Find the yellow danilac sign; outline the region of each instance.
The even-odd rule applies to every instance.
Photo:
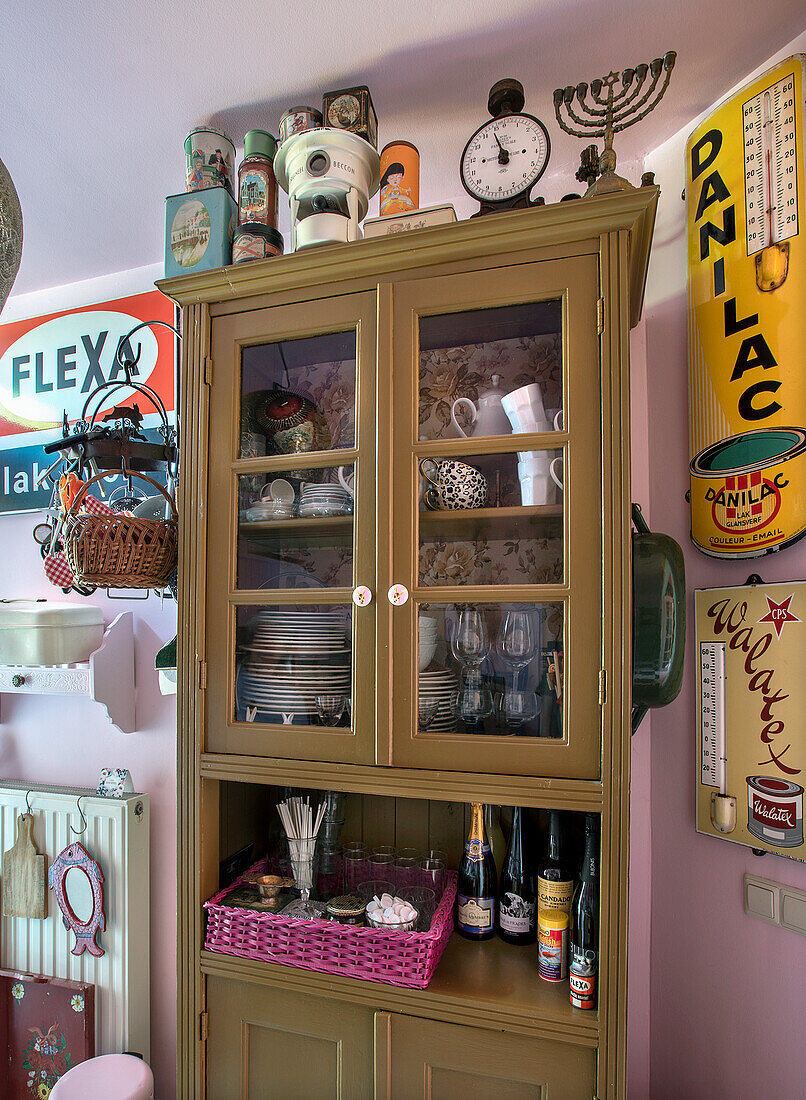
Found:
[[[722,558],[744,558],[779,550],[806,534],[806,372],[803,366],[806,328],[806,235],[801,231],[806,209],[803,115],[804,57],[798,54],[775,67],[727,101],[692,133],[687,144],[687,222],[689,265],[689,362],[692,540],[703,552]]]
[[[804,663],[806,648],[806,581],[697,591],[695,601],[700,711],[698,738],[697,831],[805,861],[803,813],[806,766],[806,679]]]

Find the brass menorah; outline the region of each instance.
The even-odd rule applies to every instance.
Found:
[[[621,74],[611,71],[607,77],[593,80],[589,85],[585,82],[555,90],[553,100],[558,123],[567,133],[581,138],[604,137],[605,145],[598,159],[599,178],[590,183],[585,197],[634,189],[628,181],[615,173],[616,156],[613,146],[614,135],[640,121],[657,106],[667,89],[676,58],[675,51],[668,51],[663,57],[624,70]],[[583,165],[581,179],[591,178],[590,165]],[[564,108],[570,122],[564,121],[560,111]],[[615,90],[620,80],[621,88]]]

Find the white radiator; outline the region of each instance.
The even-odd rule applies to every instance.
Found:
[[[47,871],[59,853],[77,839],[100,865],[104,878],[104,904],[107,928],[96,937],[106,953],[98,959],[86,951],[78,957],[70,953],[76,938],[64,925],[52,889],[47,891],[47,919],[43,921],[2,916],[1,958],[3,967],[95,984],[96,1015],[96,1055],[132,1050],[141,1053],[146,1060],[150,1058],[149,796],[137,793],[119,798],[103,798],[90,789],[48,786],[35,788],[23,783],[0,780],[0,853],[10,849],[15,842],[17,816],[26,810],[26,790],[34,818],[33,836],[38,852],[47,856]],[[79,837],[69,830],[84,828],[77,807],[79,795],[88,829]]]

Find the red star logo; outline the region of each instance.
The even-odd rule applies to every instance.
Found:
[[[789,609],[794,593],[788,596],[779,604],[772,600],[770,596],[766,596],[769,609],[767,613],[759,621],[759,623],[767,622],[772,623],[775,629],[777,637],[779,638],[786,622],[800,622],[802,621],[791,613]]]

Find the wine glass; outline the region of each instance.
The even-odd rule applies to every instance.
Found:
[[[435,701],[427,697],[420,697],[418,700],[418,721],[419,729],[425,732],[430,728],[434,721],[440,708],[440,704],[439,700]]]
[[[489,639],[486,618],[483,612],[478,608],[466,606],[461,609],[456,627],[451,639],[451,650],[456,660],[469,671],[468,679],[477,682],[479,678],[478,670],[489,652]]]
[[[539,706],[536,693],[531,691],[508,690],[499,697],[499,716],[502,723],[508,728],[509,732],[517,734],[525,723],[532,721],[536,718],[539,711]]]
[[[507,610],[498,638],[497,649],[502,659],[512,670],[514,683],[519,671],[531,662],[537,653],[538,639],[533,616],[533,612],[524,610]]]

